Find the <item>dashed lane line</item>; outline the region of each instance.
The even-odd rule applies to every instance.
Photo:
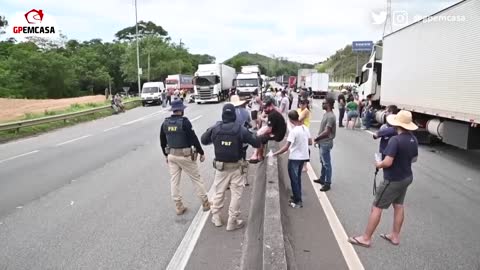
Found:
[[[86,135],[70,140],[60,143],[56,145],[57,147],[72,143],[78,141],[92,136],[93,135],[90,134]]]
[[[113,127],[103,130],[103,132],[107,132],[112,130],[120,128],[122,126],[117,126]]]
[[[5,162],[9,161],[22,157],[34,154],[39,152],[39,150],[36,150],[26,153],[15,156],[2,160],[0,160],[0,164]]]

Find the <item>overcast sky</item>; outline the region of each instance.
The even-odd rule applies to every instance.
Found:
[[[181,39],[193,53],[205,53],[216,56],[217,62],[223,61],[241,51],[286,57],[290,60],[312,63],[322,61],[339,49],[355,40],[380,40],[383,32],[383,24],[373,24],[381,22],[386,8],[387,0],[298,0],[294,1],[280,0],[244,0],[240,1],[214,0],[138,0],[138,19],[146,21],[150,20],[166,29],[176,43]],[[135,24],[134,0],[44,0],[40,1],[28,0],[1,0],[0,15],[5,15],[8,19],[16,14],[23,14],[33,8],[43,10],[44,14],[54,16],[59,28],[71,39],[85,40],[100,38],[105,41],[111,41],[118,30]],[[434,13],[459,1],[460,0],[393,0],[394,19],[402,20],[402,15],[394,14],[407,14],[411,23],[415,16],[424,16]],[[395,30],[401,25],[394,25]]]

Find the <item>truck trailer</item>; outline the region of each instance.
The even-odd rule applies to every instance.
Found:
[[[311,74],[316,73],[317,73],[317,70],[315,69],[300,69],[298,70],[297,83],[297,89],[301,89],[311,87]]]
[[[312,73],[311,76],[311,86],[312,90],[313,98],[319,98],[321,99],[326,97],[328,93],[329,81],[329,74],[325,73]]]
[[[219,102],[225,100],[228,95],[229,89],[233,88],[233,83],[236,76],[236,72],[234,68],[223,64],[200,64],[194,76],[194,81],[195,101],[197,104],[209,102]]]
[[[378,109],[375,119],[382,124],[385,120],[385,112],[380,108],[390,105],[395,105],[402,109],[412,112],[415,123],[419,126],[418,137],[427,142],[436,137],[445,143],[464,149],[480,149],[480,51],[478,47],[480,43],[480,0],[465,0],[384,37],[383,47],[375,46],[369,61],[362,68],[361,76],[357,77],[359,98],[364,99],[371,97],[374,104]],[[444,20],[440,18],[457,18],[454,20]]]
[[[173,91],[177,89],[185,89],[189,92],[192,93],[194,89],[193,84],[193,76],[191,75],[177,74],[173,75],[168,75],[165,81],[165,86],[168,91]]]

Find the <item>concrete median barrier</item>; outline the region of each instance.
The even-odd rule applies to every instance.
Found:
[[[266,160],[258,166],[256,177],[253,187],[253,191],[248,226],[245,233],[245,243],[243,247],[241,269],[245,270],[250,269],[287,269],[287,263],[285,251],[285,246],[284,235],[281,220],[279,177],[278,175],[279,169],[277,161],[275,159],[272,165],[268,165],[268,161]],[[267,152],[271,150],[275,152],[278,148],[278,143],[270,141],[267,147]]]

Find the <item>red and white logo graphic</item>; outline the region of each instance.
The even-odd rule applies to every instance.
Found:
[[[35,24],[38,22],[42,22],[43,18],[44,15],[42,10],[41,9],[39,10],[33,9],[31,10],[25,14],[25,17],[26,19],[29,24]]]
[[[11,27],[13,37],[28,37],[32,36],[43,37],[50,37],[58,35],[58,30],[55,21],[52,16],[48,16],[42,9],[32,9],[25,13],[16,15],[11,22],[12,28]]]

